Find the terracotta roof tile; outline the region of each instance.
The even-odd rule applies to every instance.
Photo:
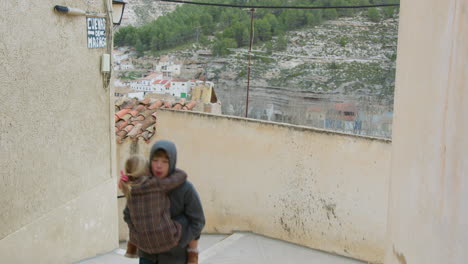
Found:
[[[152,118],[149,118],[145,120],[140,123],[141,124],[141,128],[142,130],[146,130],[149,127],[156,123],[156,120]]]
[[[130,124],[128,125],[122,129],[128,133],[132,130],[134,129],[132,128],[136,127],[132,124]]]
[[[155,134],[148,131],[146,131],[142,133],[141,136],[142,137],[148,142],[150,139],[150,138]]]
[[[146,109],[145,106],[146,105],[138,105],[132,109],[133,110],[129,112],[133,117],[137,116],[142,110]]]
[[[135,99],[123,98],[117,100],[115,107],[116,108],[115,121],[116,140],[119,144],[123,142],[128,138],[135,140],[142,138],[148,143],[156,132],[157,118],[157,109],[162,108],[167,108],[177,110],[190,110],[194,108],[197,102],[193,101],[186,103],[186,99],[182,99],[175,103],[169,100],[164,101],[159,99],[155,99],[147,98],[141,101]]]
[[[163,105],[163,101],[159,100],[156,101],[147,108],[151,110],[154,109],[159,108]]]
[[[134,126],[130,132],[128,132],[127,136],[134,138],[135,137],[142,132],[142,124],[140,123]]]
[[[117,122],[115,126],[117,131],[120,130],[128,125],[128,122],[124,120],[121,120]]]
[[[145,111],[140,113],[139,116],[143,116],[143,118],[146,118],[150,116],[155,112],[158,110],[156,109],[149,109]]]
[[[173,104],[173,102],[168,100],[169,101],[165,101],[164,103],[164,107],[162,108],[172,108]]]
[[[115,115],[116,120],[114,121],[117,121],[123,117],[123,116],[127,114],[132,110],[130,109],[123,109],[121,110],[115,114]]]
[[[339,103],[335,104],[335,110],[344,111],[357,111],[357,108],[355,104],[351,102],[346,102],[344,103]]]
[[[116,135],[122,137],[126,136],[127,134],[127,132],[123,130],[121,130],[117,132]]]
[[[196,105],[196,101],[190,101],[190,102],[186,104],[183,108],[183,110],[192,110]]]
[[[133,116],[129,113],[125,115],[120,119],[127,121]]]
[[[147,98],[145,99],[141,101],[140,100],[140,104],[145,105],[147,105],[151,103],[151,99],[149,98]]]
[[[173,81],[171,82],[186,82],[190,80],[186,79],[180,78],[175,78],[171,80]]]
[[[137,115],[139,116],[133,118],[134,123],[136,121],[141,121],[145,120],[145,117],[141,115]]]
[[[148,127],[148,129],[147,127],[145,131],[147,131],[154,134],[156,130],[155,125],[157,124],[155,123],[154,125]]]
[[[183,105],[178,102],[174,104],[173,109],[178,110],[182,110],[183,106]]]
[[[185,99],[183,98],[181,99],[177,102],[173,104],[173,109],[178,110],[182,110],[183,106],[184,108],[185,103]]]

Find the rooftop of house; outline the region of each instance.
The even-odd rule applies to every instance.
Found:
[[[139,92],[133,89],[131,89],[129,85],[126,86],[115,86],[115,93],[127,94],[130,93],[135,92]]]
[[[164,84],[168,82],[168,80],[157,80],[152,83],[154,84]]]
[[[175,78],[170,81],[172,82],[196,82],[196,80],[192,80],[180,78]]]
[[[161,108],[179,110],[191,110],[198,104],[194,101],[186,102],[185,98],[178,101],[168,100],[163,100],[151,98],[147,98],[143,100],[139,100],[135,98],[121,98],[115,101],[115,125],[116,139],[118,143],[122,143],[125,139],[129,138],[133,140],[137,140],[142,137],[148,143],[152,137],[156,132],[156,124],[157,118],[156,113],[157,109]]]

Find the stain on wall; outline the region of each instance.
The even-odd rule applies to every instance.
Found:
[[[396,258],[400,264],[407,264],[406,258],[405,257],[403,254],[396,251],[394,245],[393,247],[393,253]]]

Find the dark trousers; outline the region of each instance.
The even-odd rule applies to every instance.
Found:
[[[158,263],[156,260],[156,262],[143,258],[140,257],[139,260],[139,264],[156,264]]]

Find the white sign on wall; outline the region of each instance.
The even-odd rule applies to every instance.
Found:
[[[106,46],[106,19],[104,18],[91,17],[87,17],[87,24],[88,44],[88,48],[105,48]]]

